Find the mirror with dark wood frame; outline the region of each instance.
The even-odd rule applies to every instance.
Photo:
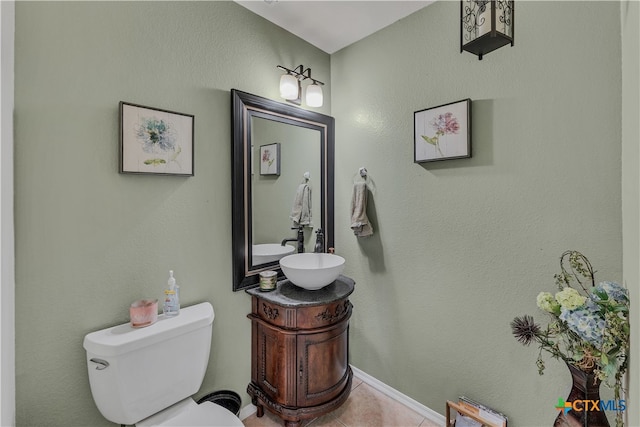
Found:
[[[324,236],[324,252],[334,245],[334,117],[310,111],[237,90],[232,88],[232,234],[233,290],[238,291],[259,285],[259,272],[270,270],[278,272],[278,280],[284,278],[277,257],[265,256],[258,253],[262,248],[287,249],[292,253],[298,251],[296,239],[299,227],[291,218],[294,200],[303,183],[310,191],[310,221],[302,227],[305,251],[313,251],[316,240],[316,230],[322,229]]]

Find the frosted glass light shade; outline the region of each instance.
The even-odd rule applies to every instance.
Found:
[[[288,74],[281,75],[280,84],[280,93],[281,97],[288,100],[297,99],[298,97],[298,82],[297,78],[292,75]]]
[[[316,84],[312,84],[306,87],[306,104],[311,107],[321,107],[323,104],[323,94],[321,86]]]

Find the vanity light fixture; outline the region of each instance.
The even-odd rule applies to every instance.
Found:
[[[460,4],[461,22],[461,52],[467,51],[478,56],[481,61],[484,55],[507,44],[514,45],[514,0],[461,0]]]
[[[323,95],[321,86],[325,84],[311,77],[311,69],[300,65],[293,70],[279,65],[276,67],[286,72],[280,78],[280,94],[282,98],[297,105],[301,105],[302,91],[302,87],[301,82],[308,79],[311,80],[311,84],[307,86],[305,100],[307,105],[311,107],[321,107],[323,104]]]
[[[315,82],[306,87],[306,104],[311,107],[321,107],[323,104],[323,94],[321,86]]]
[[[300,84],[298,80],[294,75],[290,74],[282,74],[280,81],[280,96],[287,100],[294,100],[299,99],[299,88]]]

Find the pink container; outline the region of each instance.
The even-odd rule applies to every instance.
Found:
[[[142,300],[138,300],[132,303],[129,310],[130,312],[130,316],[131,326],[135,328],[139,328],[151,325],[157,321],[158,311],[158,300],[144,299]]]

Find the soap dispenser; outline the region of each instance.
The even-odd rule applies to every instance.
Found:
[[[164,315],[170,317],[179,315],[180,306],[179,299],[179,286],[177,286],[176,281],[173,275],[173,270],[170,270],[169,273],[168,285],[168,289],[164,290],[165,296],[163,310]]]

